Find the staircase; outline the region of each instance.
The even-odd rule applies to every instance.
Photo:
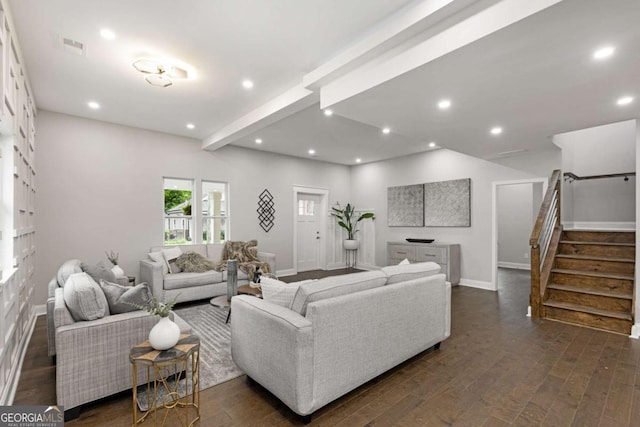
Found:
[[[635,260],[635,232],[617,232],[567,230],[562,232],[542,301],[542,316],[546,318],[629,335],[633,324],[633,299]]]

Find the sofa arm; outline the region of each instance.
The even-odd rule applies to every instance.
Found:
[[[58,288],[55,293],[55,297],[53,313],[53,324],[55,329],[64,326],[74,324],[75,322],[68,309],[65,303],[64,298],[64,293],[63,288]]]
[[[164,290],[163,286],[164,282],[164,277],[162,265],[160,262],[156,262],[149,260],[140,260],[140,283],[145,282],[148,284],[153,296],[159,300],[164,302]]]
[[[239,295],[232,298],[231,305],[231,352],[234,363],[250,377],[265,387],[299,415],[307,415],[312,407],[313,387],[313,342],[312,325],[309,320],[293,311],[252,296]]]
[[[157,317],[142,311],[107,316],[101,319],[79,322],[56,329],[57,354],[56,367],[56,382],[57,404],[64,406],[66,410],[76,407],[84,403],[96,400],[132,387],[131,366],[128,359],[131,348],[147,339],[150,330],[157,322]]]
[[[268,263],[272,274],[276,274],[276,258],[275,254],[266,252],[259,252],[258,251],[257,256],[260,261]]]

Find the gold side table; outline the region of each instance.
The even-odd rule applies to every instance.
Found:
[[[179,341],[173,348],[162,351],[153,349],[148,340],[131,349],[129,359],[132,364],[133,392],[133,421],[132,426],[137,426],[147,419],[153,412],[154,426],[164,426],[170,413],[175,414],[182,426],[192,426],[200,419],[199,400],[199,360],[200,340],[196,335],[188,334],[182,334]],[[138,395],[138,368],[146,368],[147,380],[147,411],[140,416],[137,403]],[[179,393],[179,382],[184,379],[184,393]],[[163,413],[159,418],[159,412]],[[194,419],[190,420],[192,414]]]

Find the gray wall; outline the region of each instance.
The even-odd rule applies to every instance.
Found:
[[[632,172],[636,171],[635,158],[636,123],[631,120],[567,133],[554,136],[554,142],[562,148],[562,172],[572,172],[577,175],[581,176]],[[635,177],[631,177],[626,183],[622,178],[616,178],[581,181],[563,184],[563,223],[587,222],[600,223],[635,222],[635,193],[636,181]]]
[[[228,182],[230,197],[230,237],[235,240],[258,239],[260,249],[276,253],[278,270],[293,268],[293,185],[329,189],[329,201],[349,200],[349,167],[271,154],[230,146],[211,153],[201,150],[200,142],[192,139],[80,118],[41,110],[38,115],[36,125],[38,130],[36,211],[38,212],[36,241],[37,253],[36,276],[37,289],[35,304],[43,304],[46,300],[46,284],[63,261],[70,258],[78,258],[90,263],[106,260],[104,251],[112,249],[120,253],[120,261],[127,274],[138,274],[138,260],[145,258],[149,247],[163,244],[163,177],[193,178]],[[256,213],[258,195],[266,188],[274,195],[276,212],[274,226],[267,234],[259,227]]]
[[[549,178],[554,170],[562,168],[562,150],[549,142],[546,148],[537,151],[527,152],[512,156],[501,158],[491,160],[492,162],[515,169],[530,173],[538,177],[545,178]]]
[[[408,237],[431,238],[444,242],[461,244],[462,282],[470,283],[474,281],[489,283],[492,279],[491,255],[492,237],[492,181],[498,181],[531,178],[535,175],[513,169],[444,149],[395,159],[352,167],[352,201],[361,209],[376,209],[376,261],[378,265],[386,265],[386,242],[391,241],[402,241]],[[387,227],[387,187],[456,179],[471,178],[471,227],[428,227]]]
[[[534,218],[533,212],[539,209],[540,194],[535,198],[539,205],[534,208],[534,186],[530,183],[518,184],[501,185],[497,187],[497,212],[498,234],[498,262],[503,263],[528,265],[530,248],[529,241],[533,226]]]

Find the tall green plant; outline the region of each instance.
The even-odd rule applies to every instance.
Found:
[[[355,207],[348,203],[344,209],[341,206],[339,202],[332,208],[331,216],[336,217],[339,226],[347,230],[348,240],[354,240],[355,234],[359,231],[356,224],[364,219],[375,219],[374,213],[368,212],[360,214],[356,220],[355,215]]]

